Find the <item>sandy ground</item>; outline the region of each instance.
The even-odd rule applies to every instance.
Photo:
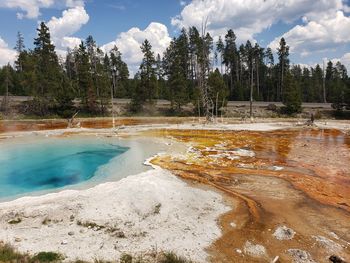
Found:
[[[205,262],[207,255],[204,249],[209,246],[211,242],[220,236],[220,229],[215,220],[221,214],[228,211],[229,207],[224,204],[221,196],[215,192],[202,190],[190,187],[184,182],[164,170],[159,168],[137,175],[128,177],[117,182],[102,184],[91,189],[79,191],[69,191],[38,197],[29,197],[6,203],[0,204],[0,240],[11,243],[21,250],[36,253],[42,251],[58,251],[65,255],[68,260],[82,259],[91,261],[96,258],[101,259],[118,259],[122,253],[134,253],[138,254],[148,252],[153,249],[160,251],[164,250],[176,252],[199,262]],[[19,218],[23,221],[17,224],[8,224],[11,220]]]

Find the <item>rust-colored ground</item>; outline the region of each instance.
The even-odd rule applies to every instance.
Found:
[[[212,262],[270,262],[279,255],[279,262],[293,262],[287,249],[300,249],[308,252],[316,262],[329,262],[329,256],[336,255],[350,262],[350,137],[337,130],[297,129],[269,132],[232,131],[180,130],[152,130],[141,135],[172,138],[192,146],[191,150],[183,155],[162,155],[156,158],[152,162],[195,184],[208,185],[223,192],[228,204],[232,206],[232,210],[218,219],[224,235],[209,248]],[[20,131],[49,130],[67,128],[67,120],[48,120],[46,121],[0,121],[0,133]],[[118,118],[115,125],[170,124],[187,123],[190,118]],[[112,124],[111,119],[80,119],[81,126],[87,128],[110,128]],[[272,235],[277,227],[283,225],[288,226],[297,232],[292,240],[278,240]],[[266,247],[266,254],[259,256],[250,255],[243,250],[247,241]],[[243,149],[254,152],[255,156],[242,156],[238,159],[232,158],[232,150]],[[315,237],[324,237],[323,242],[317,242]],[[295,262],[311,262],[313,261],[301,260]],[[277,168],[283,166],[283,171]]]
[[[63,119],[59,119],[55,120],[29,120],[7,121],[0,121],[0,133],[10,132],[33,131],[63,129],[67,128],[68,124],[68,121]],[[130,126],[134,125],[157,124],[178,124],[184,122],[189,119],[183,118],[172,118],[158,117],[154,118],[148,117],[141,117],[139,118],[116,118],[115,123],[116,126]],[[85,119],[75,119],[75,124],[80,123],[81,128],[92,128],[97,129],[108,128],[112,128],[112,118],[87,118]]]
[[[153,163],[169,170],[183,178],[210,185],[226,193],[234,210],[219,218],[223,231],[223,236],[213,244],[210,250],[213,262],[269,262],[279,255],[279,262],[291,262],[293,259],[287,249],[300,249],[309,252],[316,262],[330,262],[328,258],[332,255],[340,256],[350,262],[350,174],[350,138],[341,132],[334,130],[300,129],[269,132],[226,131],[180,130],[164,130],[152,131],[153,136],[173,137],[178,140],[193,145],[192,149],[185,155],[176,157],[163,155],[154,159]],[[288,226],[298,232],[292,240],[279,241],[272,235],[277,227],[282,225]],[[267,253],[261,256],[251,256],[244,252],[244,246],[247,241],[265,246]],[[231,161],[229,153],[237,149],[245,149],[257,153],[254,157],[245,156]],[[317,242],[315,236],[326,238],[324,242]],[[284,170],[275,170],[282,166]]]

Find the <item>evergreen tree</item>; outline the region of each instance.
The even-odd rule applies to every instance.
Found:
[[[110,60],[111,66],[115,71],[116,73],[115,80],[117,84],[117,90],[114,91],[115,96],[118,97],[127,97],[128,95],[128,87],[127,83],[129,78],[129,72],[127,64],[122,60],[122,55],[117,46],[114,46],[110,52]]]
[[[186,41],[182,38],[186,37],[183,35],[178,38],[174,38],[170,45],[167,49],[164,55],[165,75],[167,76],[169,89],[169,98],[174,109],[176,110],[180,110],[182,105],[186,104],[189,100],[189,93],[187,89],[188,85],[187,84],[187,65],[188,59],[183,53],[184,45],[186,45]]]
[[[140,82],[135,91],[132,98],[131,109],[132,111],[137,112],[141,110],[144,103],[147,102],[151,104],[156,97],[157,93],[157,84],[156,67],[156,63],[153,50],[152,52],[152,47],[147,39],[142,43],[141,50],[144,56],[142,62],[140,66]]]
[[[279,77],[280,78],[279,83],[279,88],[277,91],[277,98],[283,100],[284,94],[284,79],[286,74],[289,69],[289,47],[286,43],[285,39],[283,38],[282,37],[279,44],[279,48],[277,49],[278,53],[279,63],[278,65],[280,74]]]
[[[79,93],[82,99],[83,104],[86,110],[90,112],[96,112],[97,108],[96,101],[96,95],[93,86],[93,81],[91,77],[90,71],[91,65],[89,61],[89,55],[86,47],[83,41],[82,41],[77,51],[76,56],[78,79]]]
[[[208,80],[208,84],[210,88],[210,92],[211,100],[213,101],[214,105],[213,109],[216,116],[221,107],[223,107],[227,101],[227,99],[229,95],[229,90],[223,78],[218,69],[217,68],[214,72],[210,73]]]
[[[41,97],[52,97],[56,94],[60,87],[60,83],[61,75],[60,68],[57,55],[55,51],[55,46],[52,44],[49,29],[44,22],[42,22],[37,30],[38,34],[34,41],[34,53],[36,60],[37,65],[36,69],[36,73],[38,81],[38,87],[37,94]]]
[[[298,86],[293,76],[290,72],[287,72],[284,76],[284,81],[283,85],[285,89],[285,92],[283,102],[285,106],[284,111],[288,114],[300,113],[302,109],[301,106],[302,105],[301,94]]]
[[[143,43],[141,47],[142,52],[144,56],[141,64],[140,67],[141,85],[144,90],[144,100],[150,102],[151,104],[156,97],[157,95],[157,86],[156,67],[155,69],[156,63],[153,50],[152,49],[152,47],[148,40],[146,39]]]
[[[23,35],[22,36],[21,32],[18,32],[17,35],[17,39],[15,49],[17,52],[17,58],[15,62],[15,65],[18,72],[22,72],[23,68],[23,54],[25,51],[25,47]]]
[[[230,29],[225,36],[225,46],[223,58],[224,58],[224,63],[227,68],[229,71],[229,84],[231,93],[231,97],[234,93],[234,82],[237,77],[238,80],[238,74],[237,70],[238,70],[237,66],[238,64],[237,57],[236,36],[234,32]]]
[[[222,38],[220,35],[218,41],[216,45],[216,49],[219,54],[220,60],[220,73],[223,74],[223,67],[222,69],[223,64],[223,60],[225,48],[225,46],[222,40]]]

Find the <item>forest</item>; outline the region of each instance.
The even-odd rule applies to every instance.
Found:
[[[335,63],[330,62],[309,68],[292,64],[289,58],[289,46],[282,37],[277,51],[262,47],[249,41],[238,46],[234,30],[228,30],[226,35],[220,38],[215,42],[210,34],[201,32],[195,27],[182,30],[178,36],[173,38],[164,54],[155,54],[149,41],[145,40],[140,47],[144,56],[136,76],[130,76],[128,66],[123,60],[123,56],[116,46],[107,53],[103,52],[91,35],[77,47],[67,51],[66,58],[60,59],[51,40],[49,28],[42,22],[38,28],[33,49],[26,49],[22,35],[19,31],[15,50],[19,53],[13,66],[9,64],[0,68],[0,96],[32,96],[34,98],[26,104],[26,111],[37,116],[45,116],[53,113],[63,117],[70,117],[77,109],[75,101],[79,101],[79,111],[93,115],[108,116],[112,98],[130,98],[129,111],[133,113],[142,112],[144,106],[153,104],[158,99],[170,100],[173,112],[181,112],[183,106],[190,103],[198,110],[205,107],[200,87],[204,83],[208,87],[205,100],[210,101],[210,110],[219,109],[229,101],[267,101],[272,102],[281,101],[286,105],[285,112],[290,114],[300,112],[302,102],[330,102],[337,111],[350,107],[350,80],[346,67],[339,62]],[[6,100],[2,101],[2,109],[6,108]]]

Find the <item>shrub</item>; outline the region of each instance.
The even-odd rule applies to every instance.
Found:
[[[26,255],[23,255],[14,250],[15,249],[11,246],[7,244],[1,244],[0,242],[0,262],[25,262],[25,261],[27,257]]]
[[[37,254],[32,258],[31,262],[57,262],[63,259],[62,255],[59,254],[54,252],[41,252]]]
[[[132,263],[133,261],[133,257],[129,254],[123,254],[120,258],[120,263]]]
[[[192,262],[182,257],[176,255],[175,253],[171,252],[165,252],[159,262],[160,263],[190,263]]]
[[[267,110],[275,112],[277,111],[277,106],[274,104],[270,104],[267,106]]]

